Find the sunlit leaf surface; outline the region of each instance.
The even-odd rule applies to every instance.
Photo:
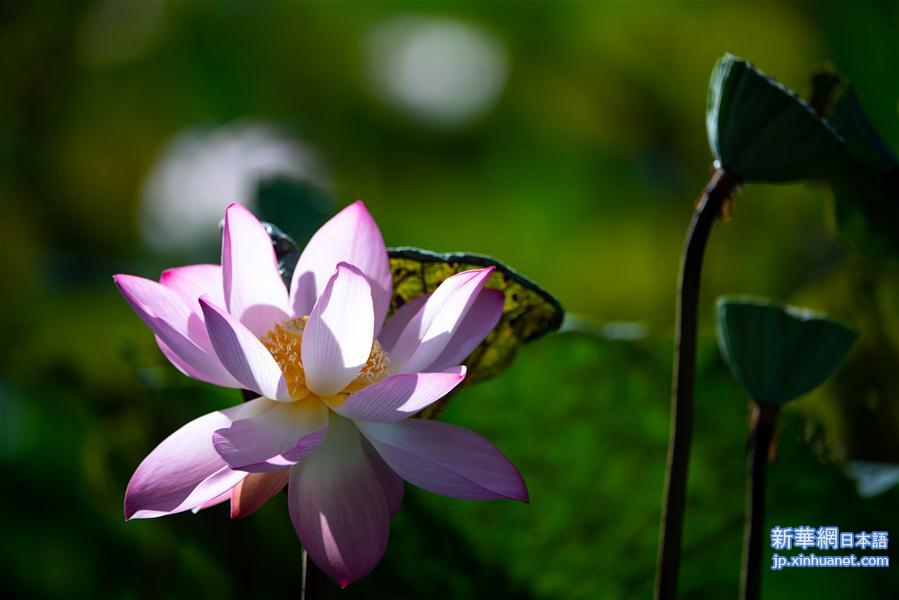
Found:
[[[825,177],[844,151],[840,138],[832,128],[792,91],[757,69],[751,63],[728,54],[717,62],[710,81],[706,110],[707,131],[710,147],[717,162],[733,175],[747,181],[786,182]]]
[[[482,255],[457,253],[441,254],[415,248],[404,247],[389,250],[394,289],[391,309],[395,310],[410,300],[433,291],[447,278],[461,271],[492,266],[496,268],[487,284],[488,288],[498,289],[505,294],[505,305],[500,322],[488,336],[464,362],[468,368],[468,374],[463,385],[469,385],[494,375],[506,368],[522,345],[560,327],[564,312],[557,300],[534,283],[495,259]],[[429,418],[439,414],[449,398],[448,396],[425,411],[422,416]]]

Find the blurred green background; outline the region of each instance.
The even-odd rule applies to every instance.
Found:
[[[651,595],[665,456],[676,272],[683,234],[711,166],[704,128],[705,87],[715,58],[729,50],[804,93],[811,71],[829,61],[854,83],[870,117],[893,149],[899,147],[899,5],[894,2],[698,3],[108,2],[0,3],[0,234],[3,292],[0,297],[1,586],[16,597],[271,597],[299,595],[299,548],[282,495],[247,520],[229,523],[226,507],[125,524],[121,508],[126,484],[137,463],[164,437],[191,418],[237,401],[239,394],[187,380],[165,362],[148,331],[113,289],[111,274],[125,272],[154,278],[166,266],[218,259],[218,221],[231,200],[252,204],[258,182],[277,175],[313,181],[342,204],[363,198],[378,221],[388,244],[488,253],[506,262],[554,292],[566,308],[596,322],[597,335],[563,332],[526,347],[506,373],[456,396],[443,418],[484,433],[516,462],[530,485],[531,505],[446,500],[407,486],[405,509],[394,519],[388,551],[376,572],[339,595],[348,598],[643,598]],[[718,293],[752,293],[823,309],[862,333],[847,363],[833,380],[782,416],[777,459],[770,465],[769,526],[834,525],[850,531],[888,530],[899,545],[899,489],[889,486],[899,456],[899,268],[863,259],[830,232],[830,190],[816,185],[751,186],[739,193],[733,220],[716,228],[708,248],[702,294],[696,425],[681,583],[684,598],[734,597],[738,587],[748,400],[727,373],[715,345],[711,307]],[[888,597],[899,588],[899,565],[886,569],[764,571],[765,598]],[[334,209],[324,201],[310,207],[308,221],[278,224],[301,241]],[[886,482],[852,479],[862,464]]]

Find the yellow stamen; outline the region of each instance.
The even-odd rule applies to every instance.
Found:
[[[309,392],[305,385],[305,376],[301,360],[301,351],[302,333],[309,317],[301,317],[288,320],[276,326],[260,339],[265,346],[270,352],[281,369],[287,383],[289,393],[293,399],[298,400],[306,396]]]
[[[377,340],[374,340],[369,358],[356,377],[342,392],[347,394],[355,392],[367,386],[378,382],[392,374],[389,356]]]
[[[284,374],[291,397],[295,400],[301,400],[310,394],[306,384],[301,354],[303,332],[309,317],[305,316],[287,320],[277,326],[259,339],[270,352]],[[374,340],[369,358],[355,379],[336,395],[328,398],[329,403],[341,403],[349,395],[383,379],[392,374],[389,357],[378,341]]]

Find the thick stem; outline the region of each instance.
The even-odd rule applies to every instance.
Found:
[[[326,597],[326,577],[322,571],[308,558],[308,555],[304,549],[302,552],[302,581],[301,600],[320,600]]]
[[[749,463],[748,467],[746,487],[747,512],[745,525],[743,563],[741,578],[742,598],[746,600],[756,600],[760,599],[761,575],[761,555],[763,543],[765,539],[763,532],[765,514],[766,470],[770,445],[774,436],[778,407],[773,405],[754,404],[747,450]]]
[[[680,270],[675,342],[675,364],[672,388],[671,421],[665,489],[662,514],[660,546],[656,580],[655,599],[670,600],[677,596],[677,581],[686,498],[687,472],[692,433],[694,376],[697,318],[701,270],[704,252],[712,226],[720,214],[725,201],[730,197],[738,182],[734,177],[721,169],[716,169],[709,181],[695,211],[686,237]]]

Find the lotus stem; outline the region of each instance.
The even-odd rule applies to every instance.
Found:
[[[756,600],[760,599],[761,575],[761,552],[764,538],[763,529],[765,516],[766,470],[770,446],[774,435],[778,410],[778,406],[765,404],[754,404],[747,447],[748,459],[748,467],[746,489],[747,511],[745,525],[743,563],[741,578],[741,597],[745,600]]]
[[[313,561],[309,560],[308,555],[304,549],[302,552],[302,579],[301,600],[320,600],[325,598],[326,578],[323,572],[317,567]]]
[[[657,568],[655,596],[656,600],[673,600],[677,594],[677,583],[686,497],[688,463],[692,436],[693,404],[697,318],[701,270],[705,247],[713,224],[718,219],[726,200],[730,198],[738,183],[736,178],[719,167],[712,174],[694,213],[687,233],[680,267],[678,304],[676,321],[674,369],[672,388],[671,421],[664,498],[662,512],[660,546]]]

